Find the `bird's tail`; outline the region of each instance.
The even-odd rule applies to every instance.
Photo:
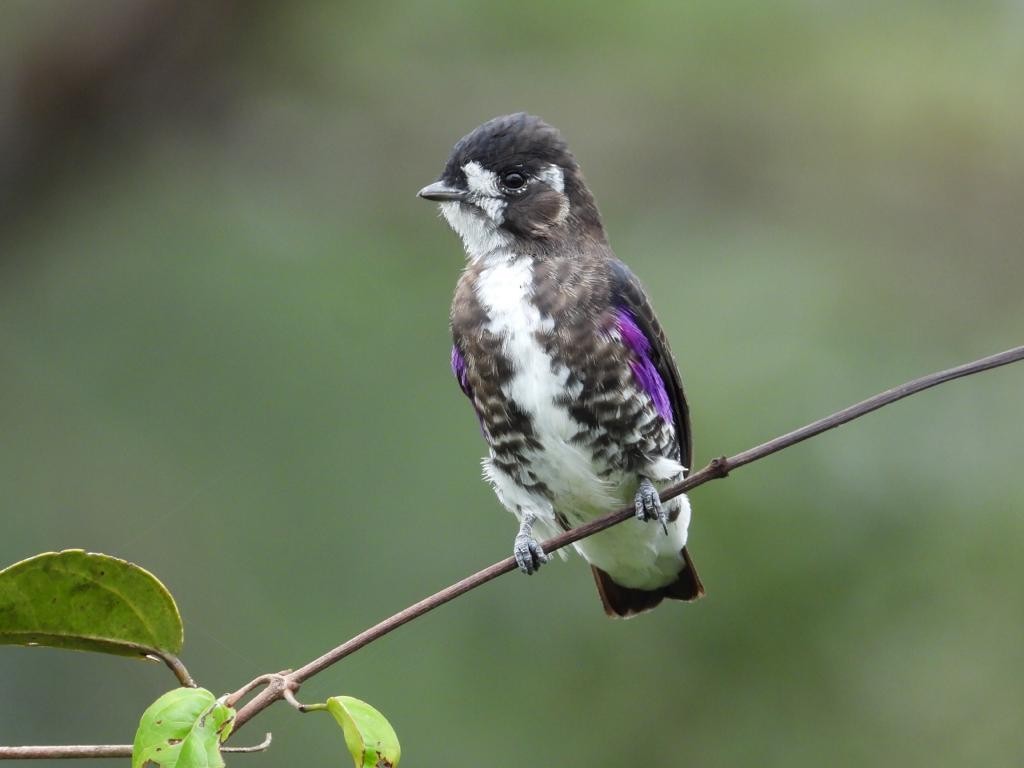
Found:
[[[625,587],[618,584],[605,572],[598,568],[592,566],[592,571],[606,614],[611,617],[628,618],[651,609],[661,603],[665,598],[686,601],[693,601],[704,595],[704,587],[696,571],[686,546],[681,551],[685,566],[673,582],[663,587],[653,590],[643,590]]]

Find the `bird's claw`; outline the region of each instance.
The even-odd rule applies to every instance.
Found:
[[[668,534],[668,513],[662,504],[657,490],[648,478],[642,478],[635,496],[635,517],[644,522],[656,520],[660,522],[664,532]]]
[[[549,557],[538,542],[528,534],[521,534],[515,537],[513,554],[519,568],[523,573],[530,575],[539,570],[540,566],[548,562]]]

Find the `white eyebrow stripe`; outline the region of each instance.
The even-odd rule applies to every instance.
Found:
[[[553,164],[549,164],[537,174],[537,178],[547,184],[560,193],[564,193],[564,175],[562,169],[558,166]]]

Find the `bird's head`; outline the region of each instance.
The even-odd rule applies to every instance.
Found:
[[[475,129],[456,143],[439,180],[418,191],[421,198],[439,202],[442,214],[462,240],[470,258],[478,258],[502,249],[542,252],[586,237],[603,239],[604,235],[596,205],[583,180],[578,164],[558,131],[537,117],[522,112],[491,119]]]

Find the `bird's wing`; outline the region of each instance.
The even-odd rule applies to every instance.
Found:
[[[451,369],[462,391],[472,402],[473,398],[472,390],[469,384],[467,366],[464,357],[457,344],[453,344],[451,352]]]
[[[657,319],[640,282],[624,263],[614,259],[611,263],[611,297],[616,310],[620,333],[624,342],[634,354],[633,371],[638,383],[649,394],[662,417],[673,420],[680,449],[680,461],[687,469],[691,469],[692,441],[688,408],[680,376],[665,335]]]

